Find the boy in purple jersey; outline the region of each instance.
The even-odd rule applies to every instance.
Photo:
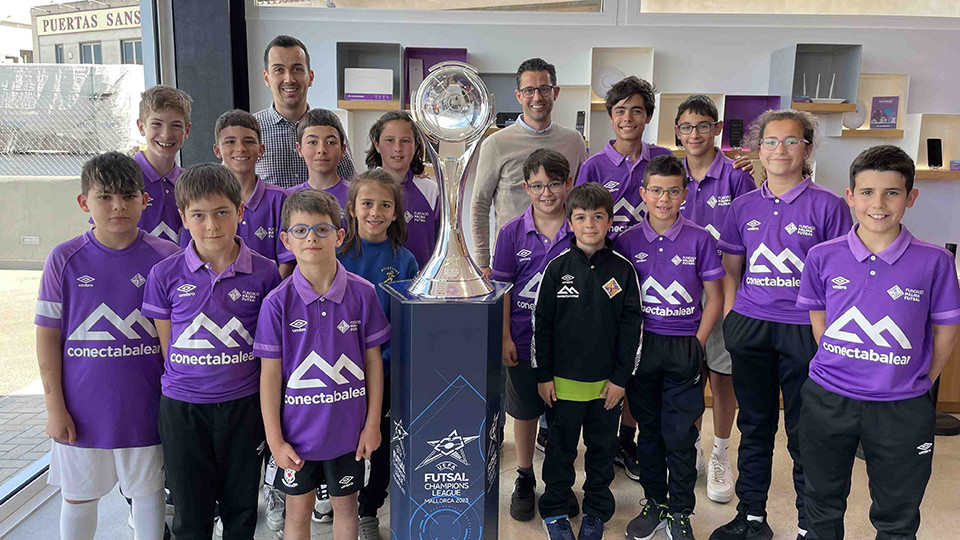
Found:
[[[518,464],[518,475],[511,498],[510,515],[518,521],[528,521],[534,517],[536,480],[533,468],[533,457],[539,417],[544,413],[544,404],[538,393],[536,377],[530,363],[530,348],[533,335],[531,319],[535,299],[546,263],[568,248],[572,236],[565,218],[565,200],[572,183],[566,157],[551,149],[539,149],[532,152],[523,164],[524,188],[532,203],[524,213],[505,224],[498,234],[491,278],[514,284],[514,289],[505,296],[502,353],[502,360],[507,369],[505,409],[514,420],[514,432]],[[570,514],[579,513],[578,506],[571,506]]]
[[[236,234],[243,240],[246,246],[276,263],[282,280],[292,272],[294,257],[283,245],[280,239],[282,205],[288,193],[282,188],[265,182],[255,174],[255,165],[264,152],[259,124],[253,115],[243,110],[235,109],[224,113],[218,118],[215,127],[214,153],[226,168],[231,171],[240,183],[243,206],[243,215]],[[180,239],[180,246],[185,248],[193,238],[188,227],[183,229]]]
[[[331,111],[317,108],[309,110],[297,125],[297,152],[305,160],[309,176],[307,181],[288,190],[289,194],[304,189],[314,189],[324,191],[333,195],[340,205],[342,214],[340,217],[343,229],[346,228],[345,213],[349,183],[338,175],[337,166],[346,148],[346,135],[338,116]]]
[[[390,328],[371,283],[345,270],[336,257],[336,250],[344,238],[344,231],[334,224],[341,211],[332,194],[304,189],[290,196],[284,206],[282,239],[298,260],[293,276],[266,297],[260,316],[253,352],[263,358],[260,383],[267,440],[277,465],[267,473],[267,480],[287,494],[284,538],[288,540],[309,540],[314,494],[324,475],[328,480],[334,515],[334,539],[341,540],[358,538],[358,492],[365,483],[366,460],[381,443],[380,422],[383,388],[383,370],[380,345],[390,339]]]
[[[843,521],[857,443],[863,444],[872,501],[870,517],[880,539],[915,538],[921,521],[919,509],[931,472],[936,407],[928,391],[945,366],[955,346],[960,325],[960,292],[954,260],[946,250],[914,238],[901,222],[906,209],[912,207],[918,195],[914,185],[915,166],[910,157],[898,147],[885,145],[864,150],[852,163],[846,198],[860,222],[842,237],[820,244],[808,252],[796,306],[808,310],[818,348],[810,366],[810,379],[804,384],[800,429],[806,487],[805,495],[810,539],[843,539]]]
[[[715,239],[719,239],[724,219],[734,199],[757,188],[753,177],[747,170],[735,168],[734,162],[714,145],[715,138],[720,134],[723,128],[716,106],[707,95],[693,95],[682,102],[677,111],[675,131],[685,151],[684,163],[689,182],[688,193],[680,208],[681,215],[709,231]],[[707,497],[714,502],[725,503],[732,499],[734,491],[732,470],[726,455],[736,410],[736,402],[731,379],[732,368],[730,356],[724,345],[721,324],[723,318],[718,318],[706,342],[703,375],[709,378],[713,401],[712,406],[714,441],[708,464],[704,463],[699,434],[696,442],[698,475],[707,472]]]
[[[182,227],[182,222],[178,213],[174,197],[175,183],[184,169],[176,164],[176,157],[190,131],[190,116],[192,99],[184,91],[168,86],[158,85],[145,90],[141,95],[137,125],[140,132],[146,139],[146,148],[136,154],[134,158],[141,168],[148,200],[147,207],[143,212],[138,226],[154,236],[161,236],[178,243]]]
[[[807,378],[809,363],[816,349],[808,314],[795,306],[805,256],[812,246],[844,234],[852,225],[849,211],[841,198],[811,181],[808,161],[814,146],[817,120],[809,113],[792,110],[766,111],[751,128],[751,147],[757,147],[767,177],[761,188],[735,199],[722,227],[719,245],[724,254],[724,339],[732,360],[734,390],[740,407],[736,422],[741,433],[736,490],[739,501],[736,518],[713,532],[710,540],[771,539],[773,532],[766,520],[766,502],[770,483],[775,434],[778,428],[781,391],[789,452],[793,460],[793,476],[798,514],[798,537],[804,537],[807,527],[803,501],[804,480],[797,426],[801,407],[800,389]]]
[[[658,529],[665,527],[673,540],[694,538],[690,518],[695,506],[694,488],[697,477],[697,455],[694,445],[698,435],[696,424],[704,409],[701,373],[707,339],[722,310],[723,298],[719,280],[724,272],[715,241],[708,231],[679,215],[680,207],[687,194],[687,176],[682,162],[672,155],[656,156],[646,167],[641,195],[647,208],[647,215],[641,223],[620,234],[613,248],[631,261],[637,272],[644,312],[644,332],[639,364],[625,390],[638,423],[638,456],[645,501],[640,514],[629,523],[626,532],[628,539],[650,539]],[[707,299],[701,310],[701,294]]]
[[[163,459],[157,427],[162,359],[156,328],[140,313],[145,277],[155,264],[179,250],[174,243],[151,236],[137,226],[148,200],[138,163],[123,154],[112,152],[92,158],[82,167],[79,206],[92,216],[96,228],[53,248],[45,264],[36,310],[37,348],[47,413],[46,433],[53,438],[48,483],[60,486],[63,496],[59,529],[63,538],[92,539],[97,529],[97,502],[119,482],[123,493],[132,499],[132,522],[138,538],[162,538],[164,529]]]
[[[258,314],[265,295],[281,281],[275,263],[247,247],[236,234],[243,213],[240,184],[229,170],[218,164],[198,164],[187,169],[176,184],[176,200],[184,223],[193,237],[188,247],[155,266],[148,277],[143,302],[143,314],[154,319],[165,358],[159,424],[168,484],[176,505],[173,528],[177,538],[208,538],[213,534],[215,502],[219,502],[225,537],[252,538],[256,527],[261,455],[265,441],[258,394],[260,365],[252,350]]]

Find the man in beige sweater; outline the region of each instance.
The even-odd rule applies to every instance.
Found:
[[[555,67],[539,58],[525,60],[518,68],[516,98],[522,107],[522,114],[514,124],[491,135],[481,144],[471,202],[471,229],[473,237],[475,260],[486,275],[490,275],[492,237],[489,224],[490,206],[495,203],[497,230],[524,211],[531,203],[523,188],[522,164],[534,149],[547,148],[557,151],[567,158],[572,176],[575,178],[580,165],[588,157],[583,137],[574,130],[554,123],[551,118],[554,101],[559,97]]]

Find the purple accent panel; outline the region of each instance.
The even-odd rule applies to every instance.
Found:
[[[409,103],[412,91],[409,87],[409,81],[408,77],[409,69],[409,58],[416,58],[422,59],[423,63],[424,77],[428,74],[431,67],[440,62],[445,61],[458,61],[468,63],[467,49],[463,48],[435,48],[413,47],[406,47],[403,51],[403,79],[401,83],[403,104]]]
[[[725,126],[721,138],[721,150],[731,150],[729,124],[730,119],[742,119],[744,124],[744,134],[748,133],[750,124],[766,110],[775,110],[781,107],[781,96],[769,95],[726,95],[725,100],[723,118]]]

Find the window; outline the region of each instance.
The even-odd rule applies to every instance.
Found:
[[[924,0],[913,2],[903,2],[899,0],[849,0],[845,2],[837,2],[833,0],[810,0],[802,2],[772,3],[767,0],[741,0],[737,2],[704,2],[700,0],[642,0],[640,5],[642,13],[715,13],[738,14],[810,14],[863,15],[897,15],[951,17],[960,17],[960,3],[935,0]]]
[[[55,56],[55,63],[60,64],[65,63],[63,44],[55,44],[54,48]]]
[[[81,63],[86,64],[102,64],[102,56],[101,43],[97,42],[93,43],[85,43],[81,44]]]
[[[142,65],[143,63],[142,50],[142,40],[123,40],[121,42],[122,64],[135,64]]]
[[[279,6],[328,8],[352,8],[394,10],[463,10],[508,11],[562,12],[591,12],[598,13],[602,11],[602,0],[424,0],[408,0],[401,2],[394,0],[255,0],[258,7]]]

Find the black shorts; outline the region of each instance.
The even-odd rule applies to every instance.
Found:
[[[538,383],[529,359],[518,358],[518,365],[514,367],[507,367],[505,408],[508,415],[515,419],[524,421],[539,418],[544,412],[544,403],[538,392]]]
[[[356,462],[354,451],[330,460],[316,461],[305,461],[301,469],[297,471],[290,469],[280,469],[271,456],[268,466],[265,480],[279,490],[289,495],[299,495],[309,493],[316,490],[321,484],[327,484],[330,497],[348,496],[358,492],[367,482],[369,478],[369,461],[365,459]]]

